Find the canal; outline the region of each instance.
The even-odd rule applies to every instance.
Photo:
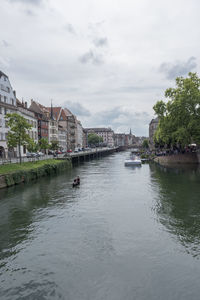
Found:
[[[16,186],[0,192],[0,299],[18,300],[27,299],[105,300],[125,300],[146,299],[150,300],[189,299],[199,299],[200,291],[199,279],[200,273],[200,173],[197,167],[166,169],[153,164],[145,164],[140,167],[124,167],[124,163],[127,153],[117,153],[97,160],[92,160],[69,171],[50,178],[45,178],[29,184]],[[81,179],[81,185],[73,189],[71,185],[73,178],[78,175]]]

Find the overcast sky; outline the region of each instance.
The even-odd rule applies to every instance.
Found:
[[[199,72],[200,34],[200,0],[169,0],[165,1],[155,0],[63,0],[0,0],[0,70],[4,72],[9,76],[12,86],[16,89],[18,98],[28,101],[32,98],[49,107],[52,98],[54,105],[64,105],[77,115],[84,127],[110,126],[117,132],[129,132],[131,126],[133,134],[148,136],[148,124],[154,115],[152,107],[156,101],[163,98],[165,89],[174,86],[174,80],[178,75],[186,76],[189,71]]]

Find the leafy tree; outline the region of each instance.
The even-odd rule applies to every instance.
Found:
[[[170,100],[166,103],[162,100],[157,102],[155,106],[153,107],[155,112],[159,118],[159,124],[154,137],[155,142],[160,145],[166,145],[170,146],[179,145],[179,147],[183,147],[191,143],[195,143],[200,144],[200,80],[196,73],[189,73],[187,78],[177,77],[176,82],[176,88],[170,88],[165,91],[165,97]]]
[[[33,139],[29,139],[31,140],[28,142],[27,149],[29,152],[34,152],[38,151],[39,147],[39,146],[36,142],[35,143]]]
[[[91,145],[95,145],[100,143],[103,142],[103,138],[100,136],[94,133],[90,133],[89,135],[88,133],[88,144]]]
[[[50,147],[51,150],[57,150],[59,146],[59,142],[55,140],[51,142]]]
[[[39,141],[39,149],[41,150],[45,150],[45,154],[46,152],[46,150],[50,148],[50,146],[48,142],[48,139],[46,138],[41,138]]]
[[[144,139],[143,143],[142,144],[142,148],[147,149],[149,148],[149,143],[147,139]]]
[[[19,151],[20,165],[21,163],[21,146],[28,144],[30,142],[30,138],[28,132],[32,127],[26,120],[25,118],[21,116],[16,113],[11,113],[13,114],[6,114],[7,124],[8,125],[10,129],[7,136],[7,141],[8,147],[12,148],[14,147],[18,147]]]

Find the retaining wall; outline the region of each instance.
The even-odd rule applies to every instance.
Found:
[[[166,156],[159,156],[154,159],[154,161],[162,165],[179,164],[195,164],[200,163],[200,154],[198,157],[197,153],[186,153],[184,154],[178,154]]]
[[[26,183],[38,178],[49,175],[58,173],[59,171],[67,169],[70,169],[72,166],[71,160],[63,160],[59,162],[61,163],[56,164],[48,163],[40,167],[28,170],[22,170],[7,174],[1,175],[0,176],[0,188],[3,188],[22,183],[22,182]]]

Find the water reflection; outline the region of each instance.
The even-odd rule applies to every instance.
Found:
[[[34,229],[33,222],[38,222],[38,218],[42,219],[45,213],[48,214],[53,214],[51,208],[54,204],[55,200],[58,206],[66,202],[66,196],[63,190],[58,190],[58,186],[66,185],[66,181],[68,180],[68,185],[71,184],[67,177],[71,178],[71,174],[69,171],[68,174],[61,175],[57,177],[43,178],[38,182],[29,184],[11,187],[7,189],[0,190],[0,210],[1,214],[0,223],[0,267],[5,265],[6,261],[5,259],[12,255],[16,255],[20,251],[23,246],[23,242],[29,240]],[[73,196],[71,196],[69,201],[73,201]],[[39,210],[42,213],[38,214]],[[22,245],[19,247],[16,245]]]
[[[163,167],[153,164],[150,165],[152,183],[157,194],[155,209],[160,223],[165,226],[167,230],[175,236],[185,248],[188,253],[195,257],[200,257],[200,195],[199,191],[200,175],[200,170],[198,166],[194,165],[178,167]]]

